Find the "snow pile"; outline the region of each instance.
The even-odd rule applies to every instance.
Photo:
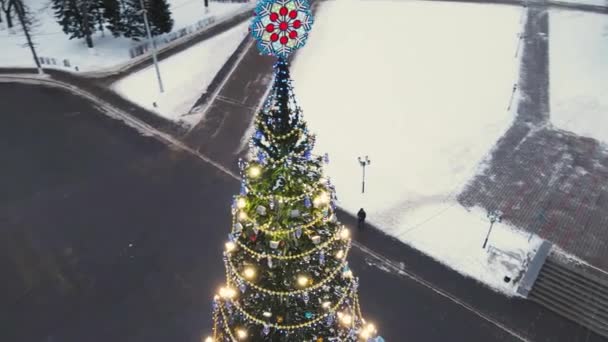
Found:
[[[186,115],[195,103],[207,89],[209,84],[248,33],[249,22],[247,21],[231,29],[197,44],[160,62],[159,67],[165,92],[160,94],[154,66],[150,66],[126,77],[113,84],[112,88],[120,94],[143,107],[171,120],[181,121],[187,125],[195,125],[201,118],[201,114]],[[152,106],[155,101],[158,107]]]
[[[557,127],[584,136],[591,137],[608,144],[608,75],[608,16],[601,14],[566,11],[550,11],[550,29],[549,36],[551,121]]]
[[[331,163],[325,168],[336,186],[341,207],[353,213],[364,206],[371,222],[383,230],[460,272],[508,294],[514,294],[514,285],[503,281],[504,276],[515,278],[539,242],[504,224],[495,224],[490,240],[491,253],[481,249],[489,223],[484,213],[476,210],[469,212],[455,201],[455,197],[483,164],[484,159],[497,140],[512,124],[513,116],[507,109],[520,62],[514,57],[522,24],[522,8],[474,4],[340,0],[321,3],[307,46],[299,52],[292,69],[295,90],[311,130],[317,134],[317,152],[329,152]],[[368,155],[372,162],[367,168],[366,191],[361,195],[361,170],[356,157]]]
[[[74,71],[76,66],[81,71],[92,71],[116,66],[130,59],[129,48],[140,43],[124,37],[114,38],[108,30],[103,35],[98,31],[93,37],[94,47],[93,51],[88,51],[84,39],[69,39],[62,31],[61,26],[57,23],[49,1],[37,0],[25,0],[35,13],[38,23],[33,31],[33,39],[36,44],[36,49],[39,57],[53,58],[58,65],[54,67]],[[210,11],[206,15],[202,0],[169,0],[174,21],[174,32],[209,16],[215,16],[217,20],[238,13],[247,7],[252,7],[250,3],[224,3],[210,2],[209,7]],[[18,34],[10,34],[7,29],[0,29],[0,45],[2,49],[0,56],[0,67],[35,67],[31,53],[28,47],[23,45],[26,41],[24,34],[19,30]],[[64,59],[69,61],[69,67],[64,66]]]
[[[556,4],[562,3],[587,5],[608,7],[608,0],[549,0],[549,2],[558,3]]]

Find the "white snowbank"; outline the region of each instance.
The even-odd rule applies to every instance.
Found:
[[[515,276],[523,261],[539,242],[535,239],[528,243],[527,236],[503,224],[496,224],[489,243],[512,254],[495,258],[481,248],[489,223],[484,214],[477,211],[469,213],[455,201],[455,197],[480,167],[480,163],[512,122],[513,116],[507,109],[513,85],[517,79],[518,61],[514,56],[520,31],[522,10],[516,7],[490,5],[418,2],[338,0],[321,4],[307,46],[299,52],[292,69],[295,90],[311,129],[318,137],[317,152],[329,152],[331,163],[325,168],[336,186],[341,206],[353,213],[364,206],[371,222],[383,230],[462,273],[508,294],[514,294],[514,286],[503,282],[504,275]],[[361,170],[356,157],[368,155],[373,163],[367,168],[366,193],[361,195]],[[520,265],[503,266],[508,259]]]
[[[550,2],[559,3],[578,4],[589,5],[600,6],[604,6],[608,7],[608,0],[550,0]]]
[[[171,120],[182,121],[188,125],[195,125],[201,118],[201,114],[195,114],[187,115],[194,104],[206,90],[212,80],[248,33],[248,27],[250,23],[247,21],[229,30],[195,45],[183,51],[160,62],[159,67],[165,92],[160,94],[154,67],[150,66],[126,77],[113,84],[112,89],[134,102]],[[153,102],[156,102],[158,107],[154,109]]]
[[[123,37],[117,38],[112,36],[110,32],[105,32],[103,38],[100,32],[94,35],[94,51],[89,52],[83,39],[69,39],[62,31],[61,26],[57,23],[48,1],[38,0],[24,0],[35,11],[39,24],[34,28],[33,39],[36,44],[37,54],[42,57],[54,58],[59,65],[54,67],[74,71],[76,65],[80,71],[92,71],[112,67],[130,60],[129,48],[139,43]],[[210,12],[205,14],[203,0],[169,0],[174,20],[174,31],[195,23],[200,20],[212,15],[222,18],[238,12],[247,6],[252,6],[248,3],[222,3],[210,2],[209,6]],[[0,67],[34,67],[35,65],[29,48],[23,44],[27,41],[21,31],[14,35],[0,28],[0,45],[2,49],[0,56]],[[63,67],[63,59],[68,59],[71,65],[70,69]]]
[[[551,121],[557,127],[584,136],[591,137],[608,144],[608,85],[608,16],[601,14],[566,11],[549,11],[550,29],[549,35],[550,63],[550,93]]]

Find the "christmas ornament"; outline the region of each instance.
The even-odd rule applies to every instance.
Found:
[[[260,205],[256,208],[256,212],[260,215],[262,216],[266,215],[267,210],[264,206]]]
[[[277,249],[279,246],[279,241],[270,241],[269,243],[271,248],[273,249]]]
[[[312,235],[311,239],[314,244],[319,244],[321,240],[321,237],[317,235],[313,236]]]
[[[296,209],[290,211],[290,216],[291,218],[295,218],[300,216],[300,211]]]

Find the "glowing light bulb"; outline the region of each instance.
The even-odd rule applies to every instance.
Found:
[[[235,250],[236,248],[236,244],[234,242],[230,241],[228,242],[226,242],[225,247],[227,252],[231,252]]]
[[[235,297],[236,295],[236,291],[234,288],[228,287],[221,287],[219,291],[219,295],[224,298],[231,299]]]
[[[236,330],[236,334],[238,339],[243,340],[247,337],[247,334],[245,330],[240,328]]]
[[[302,275],[297,278],[297,282],[300,287],[305,287],[309,282],[309,281],[308,277]]]
[[[248,215],[243,211],[240,211],[238,215],[238,219],[241,221],[244,221],[248,219]]]
[[[351,270],[350,269],[343,272],[343,276],[346,278],[352,278],[353,274]]]
[[[254,268],[252,267],[246,267],[243,272],[244,277],[248,279],[252,279],[255,277],[256,273]]]
[[[261,169],[259,166],[255,165],[254,165],[249,168],[249,172],[248,172],[250,177],[255,178],[259,177],[261,173]]]
[[[247,202],[246,202],[245,198],[241,197],[237,200],[237,208],[242,209],[246,206]]]
[[[338,259],[342,259],[344,256],[344,252],[343,250],[339,250],[336,254],[336,258]]]
[[[340,317],[340,320],[343,325],[350,325],[352,322],[352,317],[351,315],[347,313],[343,313]]]
[[[331,305],[331,302],[327,301],[326,301],[322,303],[322,308],[327,309],[329,309]]]
[[[212,337],[206,337],[205,342],[214,342]]]
[[[350,231],[345,226],[340,232],[340,237],[344,240],[348,239],[350,236]]]

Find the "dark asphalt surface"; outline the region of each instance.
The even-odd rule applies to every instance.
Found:
[[[4,156],[0,185],[0,271],[3,275],[0,287],[0,341],[90,342],[103,341],[197,341],[210,328],[210,300],[216,288],[225,278],[220,254],[230,222],[229,200],[238,189],[238,182],[191,155],[173,150],[105,116],[86,102],[59,90],[30,86],[1,84],[0,91],[8,100],[3,107],[3,124],[0,129],[0,155]],[[361,299],[368,318],[378,323],[388,341],[515,341],[513,337],[469,311],[414,281],[371,266],[363,253],[355,249],[350,256],[352,267],[361,278]],[[449,291],[484,307],[496,304],[510,306],[521,312],[536,341],[585,341],[586,331],[528,302],[508,300],[456,274],[373,230],[368,230],[356,239],[396,260],[404,258],[408,269],[415,271]],[[500,318],[517,323],[522,320],[510,318],[514,313],[498,307]],[[352,218],[342,213],[344,223],[352,224]]]
[[[230,222],[229,205],[231,196],[238,191],[238,183],[193,156],[175,151],[104,116],[86,102],[58,90],[30,86],[1,84],[0,91],[9,102],[3,103],[0,152],[3,157],[0,186],[0,268],[3,280],[0,284],[0,341],[90,342],[103,341],[197,341],[210,326],[210,299],[224,277],[221,251]],[[354,250],[350,258],[353,268],[361,277],[361,298],[368,318],[377,321],[388,341],[513,341],[512,337],[468,311],[411,280],[393,275],[367,265],[362,254]]]

